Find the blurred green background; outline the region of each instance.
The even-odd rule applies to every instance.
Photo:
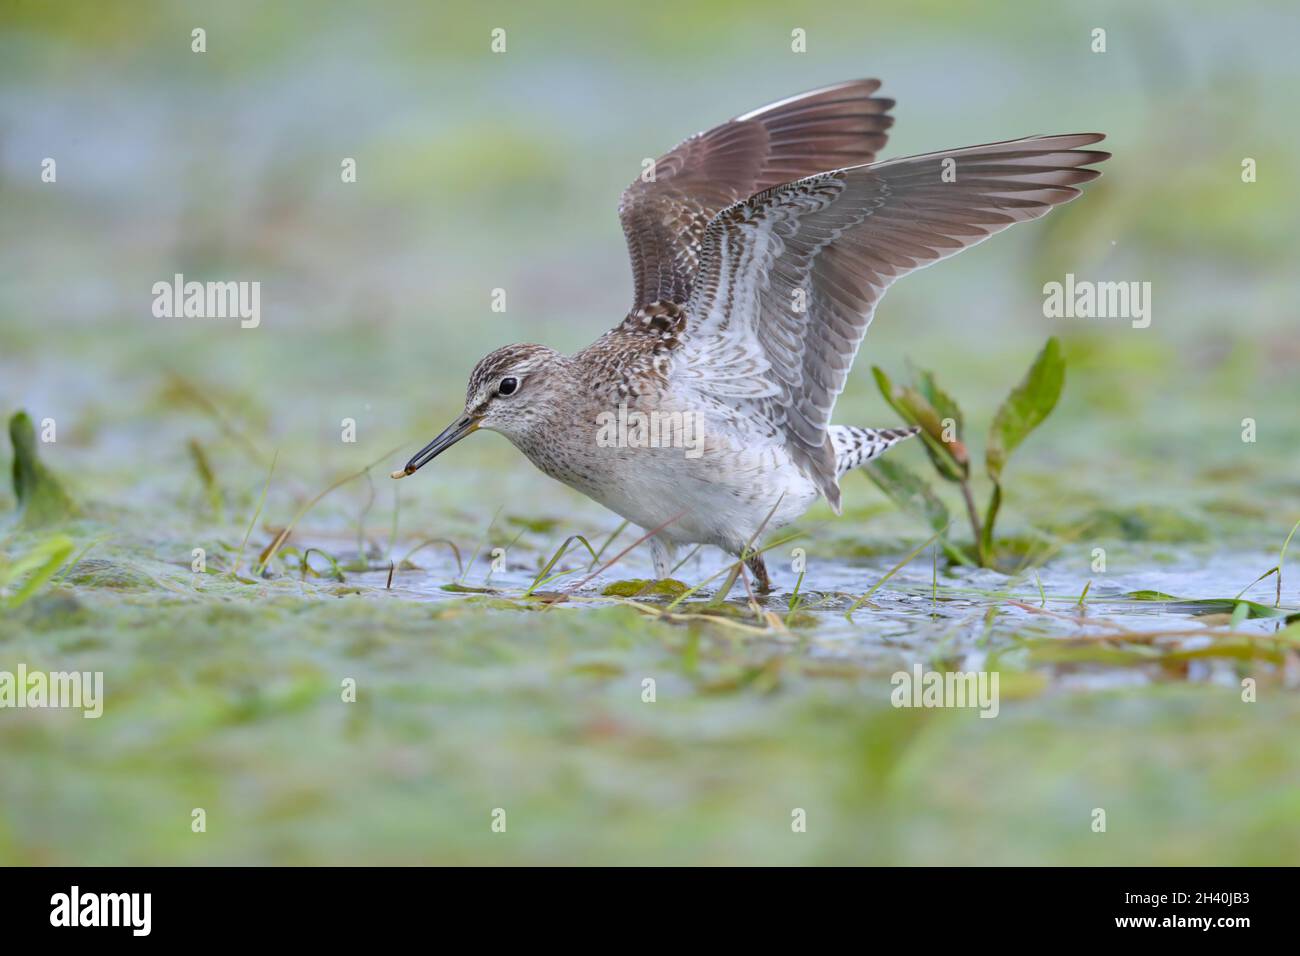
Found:
[[[1041,575],[1077,596],[1099,543],[1128,588],[1211,588],[1187,597],[1230,597],[1269,567],[1300,509],[1300,322],[1297,315],[1297,9],[1293,3],[775,3],[157,3],[4,1],[0,6],[0,410],[56,420],[59,438],[40,452],[83,507],[63,531],[89,552],[47,592],[0,618],[0,664],[105,670],[106,717],[0,711],[0,859],[10,862],[1292,862],[1300,825],[1295,746],[1285,728],[1296,716],[1294,627],[1232,661],[1224,681],[1187,681],[1187,665],[1084,659],[1099,688],[1061,686],[1061,669],[1028,653],[1021,618],[1002,631],[909,615],[907,587],[929,595],[930,566],[899,578],[895,616],[856,618],[846,634],[817,625],[797,641],[743,640],[703,625],[669,626],[624,607],[536,612],[437,591],[458,570],[439,546],[388,595],[382,574],[300,581],[290,566],[259,582],[190,579],[193,546],[227,572],[263,493],[244,564],[333,480],[379,461],[373,480],[348,483],[312,509],[293,544],[401,555],[424,538],[509,544],[523,586],[569,533],[607,537],[619,520],[535,472],[500,436],[477,436],[400,488],[381,477],[459,411],[468,369],[487,350],[517,340],[576,350],[622,318],[632,297],[616,202],[643,162],[694,132],[799,90],[870,75],[899,103],[886,158],[1035,134],[1101,130],[1114,157],[1081,201],[900,283],[880,308],[836,417],[843,424],[894,424],[869,375],[911,359],[936,372],[980,428],[1050,334],[1062,337],[1069,367],[1062,406],[1016,456],[1005,510],[1007,531],[1061,536],[1062,553]],[[810,588],[820,560],[860,593],[928,534],[864,480],[846,480],[846,518],[810,515]],[[889,709],[886,675],[904,660],[1005,651],[1007,703],[999,720]],[[180,272],[188,279],[261,281],[262,324],[153,317],[151,285]],[[1041,286],[1064,277],[1153,283],[1153,322],[1043,318]],[[1254,667],[1276,692],[1245,708],[1231,685]],[[3,540],[8,560],[40,538],[16,527]],[[358,704],[337,703],[341,676],[360,680]],[[1091,833],[1089,812],[1112,806],[1110,833]],[[511,811],[509,837],[487,829],[493,807]],[[809,809],[809,834],[790,834],[790,807]],[[195,463],[195,444],[215,475],[217,506]],[[640,702],[641,679],[659,676],[659,702]],[[209,808],[209,833],[189,832],[194,806]],[[715,554],[683,572],[697,581],[722,560]],[[341,419],[357,420],[357,443],[339,441]],[[190,52],[193,28],[206,29],[207,53]],[[57,183],[40,181],[43,158],[57,160]],[[490,52],[492,29],[506,30],[507,52]],[[1243,158],[1257,160],[1258,181],[1242,183]],[[340,182],[345,157],[357,160],[357,182]],[[1242,443],[1242,419],[1257,421],[1257,442]],[[490,310],[493,289],[507,290],[507,312]],[[791,52],[793,29],[806,30],[807,53]],[[1107,52],[1091,52],[1095,27],[1107,30]],[[1300,601],[1293,565],[1283,602]]]

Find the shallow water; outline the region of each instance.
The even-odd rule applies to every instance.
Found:
[[[1027,653],[1034,668],[1060,686],[1096,690],[1170,678],[1171,670],[1160,661],[1164,652],[1186,653],[1206,650],[1230,635],[1270,635],[1287,626],[1285,616],[1232,620],[1230,600],[1269,566],[1267,553],[1226,551],[1208,557],[1149,564],[1140,571],[1082,576],[1064,559],[1014,578],[991,570],[934,565],[928,552],[891,576],[868,600],[846,614],[858,598],[891,570],[895,561],[856,562],[822,559],[805,575],[795,616],[790,614],[797,576],[772,564],[774,593],[757,599],[758,605],[790,623],[789,633],[808,656],[895,667],[915,661],[944,662],[961,669],[983,668],[991,654]],[[452,582],[528,607],[524,598],[538,572],[517,562],[487,574],[478,567],[462,577],[449,550],[423,551],[414,560],[421,567],[395,572],[389,589],[387,569],[349,575],[349,583],[403,600],[445,602],[473,600],[467,593],[447,589]],[[609,583],[651,573],[647,560],[631,555],[617,566],[582,584],[591,573],[586,564],[560,562],[556,569],[573,571],[538,590],[569,597],[548,607],[547,613],[577,613],[622,603],[601,593]],[[1187,660],[1174,676],[1236,684],[1228,660]],[[710,551],[689,561],[677,574],[690,585],[727,565],[725,554]],[[769,627],[755,618],[744,588],[738,581],[726,602],[738,621]],[[697,613],[714,600],[724,576],[718,576],[675,610]],[[1253,586],[1245,597],[1271,607],[1277,595],[1273,577]],[[1052,641],[1073,652],[1058,662],[1040,650]],[[665,610],[672,598],[647,596],[637,601]],[[1162,592],[1170,600],[1140,600],[1134,592]],[[783,639],[778,630],[754,639]]]

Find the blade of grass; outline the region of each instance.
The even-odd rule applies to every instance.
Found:
[[[11,595],[6,598],[4,605],[7,609],[15,609],[27,600],[62,567],[75,550],[75,543],[65,535],[56,535],[40,542],[6,569],[6,581],[13,580],[24,574],[29,574],[27,580]]]
[[[200,442],[196,438],[190,437],[187,446],[204,490],[214,517],[218,523],[224,523],[223,510],[223,496],[208,455]]]
[[[237,577],[244,551],[250,536],[263,509],[278,460],[278,448],[273,456],[264,486],[256,508],[247,528],[230,573],[231,577]]]
[[[503,556],[509,552],[524,534],[528,530],[522,527],[519,532],[501,549]],[[489,566],[489,569],[483,581],[485,587],[489,584],[492,576],[496,569],[494,560]]]
[[[588,568],[594,567],[613,541],[626,529],[630,522],[625,519],[605,540],[601,547],[596,554]]]
[[[67,575],[90,551],[93,548],[108,538],[106,536],[95,539],[86,544],[65,566],[62,570],[51,583],[58,586],[65,579]]]
[[[937,577],[937,566],[938,544],[932,551],[932,609],[937,603],[938,580]]]
[[[320,548],[314,547],[308,547],[302,554],[301,580],[305,582],[308,571],[318,577],[322,576],[309,565],[309,557],[312,552],[318,553],[329,562],[333,572],[334,580],[341,583],[345,582],[345,577],[337,560],[334,556]]]
[[[1243,589],[1235,596],[1234,600],[1238,600],[1246,593],[1257,584],[1274,574],[1280,574],[1280,567],[1273,567],[1258,577]]]
[[[551,577],[547,576],[556,563],[562,558],[572,542],[579,541],[593,557],[593,564],[597,557],[596,553],[584,536],[580,535],[570,535],[552,556],[549,561],[538,574],[523,596],[528,598],[542,583],[548,583],[566,574],[576,573],[574,570],[562,572]]]
[[[369,489],[369,498],[358,516],[357,523],[357,545],[358,563],[366,563],[366,550],[365,521],[373,506],[376,496],[376,491],[372,475],[368,469],[365,473]]]
[[[796,612],[802,607],[801,588],[802,583],[806,574],[806,566],[805,569],[800,571],[792,594],[789,600],[788,605],[789,612],[786,617],[785,622],[786,626],[789,627]]]
[[[666,610],[670,611],[697,592],[717,577],[730,571],[740,562],[730,562],[696,585],[689,588],[677,597],[667,606]],[[762,554],[803,536],[803,532],[797,532],[779,539],[753,553]]]
[[[483,543],[490,540],[491,532],[503,508],[499,506],[495,512],[485,531],[483,538],[479,541],[464,568],[461,575],[455,583],[461,584],[468,571],[472,566],[482,548]]]
[[[679,569],[683,566],[702,549],[703,544],[698,544],[669,571],[669,576],[673,577]]]
[[[464,571],[464,565],[462,561],[460,550],[454,542],[446,538],[430,538],[420,542],[413,548],[398,562],[399,566],[408,563],[411,557],[427,546],[440,543],[449,546],[458,564],[458,580]]]
[[[334,490],[351,481],[368,474],[373,467],[389,458],[403,447],[405,442],[389,450],[369,464],[357,471],[340,478],[328,486],[300,508],[291,521],[280,533],[260,558],[254,573],[259,575],[274,557],[276,552],[292,532],[297,523],[320,501]]]
[[[746,561],[752,558],[751,550],[754,543],[761,535],[783,500],[785,492],[782,492],[757,528],[748,539],[729,575],[710,603],[719,604],[726,599],[737,578],[740,574]]]
[[[910,562],[926,548],[937,541],[947,531],[946,527],[932,536],[911,552],[892,568],[846,610],[845,615],[850,620],[853,612],[866,601],[887,581]]]
[[[645,533],[598,570],[590,574],[569,589],[567,593],[571,594],[579,590],[593,579],[613,566],[625,556],[641,544],[650,539],[679,519],[686,512],[682,511],[676,514],[657,527]]]
[[[393,482],[394,498],[393,518],[387,550],[387,553],[392,564],[392,557],[398,534],[400,506],[400,492],[401,484],[397,482]]]
[[[1282,568],[1284,564],[1286,553],[1293,537],[1300,528],[1300,520],[1298,520],[1292,528],[1280,550],[1278,568],[1277,593],[1275,607],[1280,607],[1282,598]]]
[[[174,370],[168,370],[168,375],[174,386],[216,422],[220,430],[242,447],[256,465],[266,466],[266,455],[245,432],[228,419],[219,407],[198,387]]]

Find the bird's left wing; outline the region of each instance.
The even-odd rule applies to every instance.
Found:
[[[839,498],[833,450],[827,432],[831,413],[880,297],[897,278],[971,246],[1017,222],[1035,219],[1080,194],[1079,186],[1100,174],[1085,167],[1108,158],[1110,153],[1079,148],[1101,141],[1101,133],[1028,138],[824,172],[761,192],[722,211],[710,224],[703,238],[700,269],[682,320],[675,330],[669,376],[705,399],[735,408],[786,447],[837,510]]]
[[[634,310],[655,303],[686,303],[698,265],[702,238],[709,223],[722,209],[761,190],[822,171],[872,162],[886,141],[893,118],[887,115],[895,101],[874,95],[881,83],[874,78],[845,82],[800,94],[748,113],[688,139],[663,156],[624,191],[619,209],[634,277]]]

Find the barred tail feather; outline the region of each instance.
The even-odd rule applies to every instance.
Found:
[[[918,427],[888,428],[879,429],[832,425],[827,428],[835,454],[837,478],[884,453],[887,449],[919,432]]]

